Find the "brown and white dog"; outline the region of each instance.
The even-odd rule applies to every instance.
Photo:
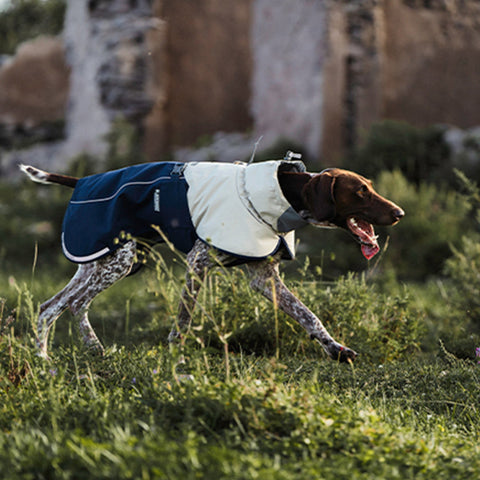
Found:
[[[320,173],[280,169],[274,174],[283,198],[306,224],[323,227],[339,227],[349,232],[360,243],[363,254],[368,259],[374,256],[379,249],[373,225],[395,225],[405,214],[400,207],[376,193],[369,180],[355,173],[333,167]],[[279,308],[298,322],[306,331],[311,338],[317,340],[331,358],[342,362],[354,360],[357,355],[354,351],[340,344],[331,337],[318,317],[290,292],[279,276],[279,263],[285,252],[280,248],[267,258],[259,259],[246,259],[242,262],[221,250],[217,250],[205,238],[196,240],[187,255],[188,269],[179,307],[178,318],[168,338],[173,341],[181,337],[190,325],[200,282],[208,270],[217,264],[209,253],[214,248],[219,259],[227,265],[245,263],[251,279],[251,287],[260,292],[271,301],[275,298]],[[88,317],[89,307],[94,297],[130,273],[136,257],[137,243],[131,239],[106,255],[92,261],[80,264],[76,273],[65,288],[41,305],[38,321],[37,344],[41,355],[47,358],[47,339],[50,328],[63,311],[69,309],[77,320],[85,346],[103,353],[103,348],[91,326]],[[75,188],[80,180],[74,177],[48,173],[31,166],[20,167],[33,180],[42,183],[55,183]]]

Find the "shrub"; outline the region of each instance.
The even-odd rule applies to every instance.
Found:
[[[6,268],[31,267],[36,250],[38,249],[39,257],[42,261],[51,261],[59,256],[60,235],[63,213],[72,191],[64,188],[46,187],[35,184],[28,180],[23,180],[21,186],[0,182],[0,208],[3,220],[0,224],[0,235],[2,239],[0,250],[0,260]]]
[[[401,358],[413,353],[418,350],[423,331],[422,322],[422,314],[410,306],[409,298],[406,290],[396,295],[381,293],[375,285],[369,285],[364,276],[355,276],[351,274],[340,279],[333,285],[321,289],[316,281],[302,291],[302,298],[311,305],[335,338],[340,339],[347,345],[361,354],[361,359],[376,362],[386,362]]]
[[[453,280],[456,287],[456,293],[454,299],[459,307],[476,325],[480,332],[480,300],[478,296],[480,284],[480,236],[476,230],[467,235],[463,236],[461,244],[458,246],[452,245],[453,256],[445,263],[445,272]],[[470,216],[474,218],[476,213],[476,221],[471,223],[478,229],[480,222],[480,189],[476,183],[470,180],[460,172],[457,172],[457,176],[462,186],[464,193],[464,197],[471,209]]]
[[[447,260],[445,271],[454,280],[454,286],[452,289],[451,301],[455,304],[460,312],[470,320],[478,334],[480,331],[480,238],[477,234],[469,237],[465,236],[460,247],[453,249],[453,256]]]
[[[105,161],[102,168],[105,170],[112,170],[140,163],[146,162],[146,158],[142,152],[141,138],[138,130],[134,125],[123,118],[117,118],[113,123],[111,130],[105,135],[105,139],[108,145],[108,149],[105,157]]]
[[[438,311],[433,315],[435,335],[443,341],[446,349],[458,357],[471,358],[475,348],[479,344],[480,334],[480,301],[478,294],[480,287],[480,236],[478,232],[480,208],[480,190],[476,183],[467,178],[463,173],[456,171],[462,193],[462,198],[467,206],[468,227],[463,233],[460,241],[452,239],[450,256],[445,261],[443,272],[446,276],[441,282],[437,279],[437,298],[440,293],[441,301],[434,304],[432,299],[428,301],[430,312]],[[456,238],[459,232],[452,226]]]
[[[0,13],[0,30],[2,33],[2,40],[0,48],[0,53],[5,54],[13,54],[17,46],[21,43],[42,34],[56,35],[62,31],[66,5],[65,0],[16,0],[10,2],[7,9]]]
[[[382,170],[399,170],[405,175],[407,179],[418,184],[423,180],[436,181],[448,181],[452,168],[448,161],[449,155],[449,148],[443,139],[443,128],[436,126],[424,128],[417,128],[407,123],[389,120],[372,124],[364,143],[352,155],[346,162],[347,167],[359,172],[369,177],[375,177]]]
[[[441,274],[445,260],[451,256],[451,245],[459,245],[462,237],[465,233],[474,229],[469,217],[470,208],[469,203],[465,197],[447,188],[425,183],[421,183],[418,187],[408,182],[400,172],[383,172],[379,177],[377,183],[378,191],[398,204],[405,210],[406,215],[396,226],[387,229],[378,228],[382,238],[389,236],[391,246],[384,259],[383,268],[392,268],[400,278],[418,280],[423,279],[429,276]]]

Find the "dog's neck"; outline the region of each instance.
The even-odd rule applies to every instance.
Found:
[[[307,208],[303,199],[302,192],[305,186],[311,179],[311,175],[308,173],[286,172],[278,172],[278,181],[284,196],[296,212],[299,213],[307,209]]]

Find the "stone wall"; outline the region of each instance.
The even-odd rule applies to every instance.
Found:
[[[409,121],[416,124],[447,123],[465,128],[480,124],[480,1],[447,1],[425,2],[410,0],[385,1],[384,10],[385,36],[383,47],[385,66],[382,73],[383,97],[381,116]]]
[[[18,50],[15,57],[5,63],[0,70],[0,122],[16,124],[37,125],[42,122],[55,120],[63,118],[68,93],[69,75],[69,69],[65,61],[63,43],[60,39],[49,37],[40,37],[32,41],[22,44]]]
[[[478,87],[480,75],[480,3],[460,0],[363,0],[351,2],[331,1],[328,24],[328,52],[325,72],[322,153],[331,158],[339,158],[342,153],[361,141],[362,133],[375,121],[386,118],[405,121],[420,126],[436,123],[449,123],[465,128],[480,124],[480,91]]]
[[[363,133],[374,122],[388,117],[421,126],[433,123],[448,123],[465,128],[480,124],[480,90],[478,86],[480,63],[480,3],[461,0],[239,0],[232,2],[221,0],[76,0],[68,3],[64,35],[66,62],[62,58],[63,47],[58,39],[41,50],[35,42],[20,50],[14,62],[0,65],[0,125],[29,125],[45,118],[65,118],[67,138],[55,146],[3,155],[1,168],[34,158],[37,165],[61,165],[72,156],[84,151],[99,155],[105,151],[104,137],[119,116],[133,123],[143,136],[145,154],[154,161],[179,146],[199,143],[199,139],[215,138],[215,132],[250,132],[242,151],[262,135],[261,149],[281,138],[301,146],[313,158],[323,158],[324,163],[339,163],[343,154],[361,141]],[[14,64],[17,72],[26,71],[22,82],[11,76]],[[36,54],[27,52],[36,44]]]
[[[142,128],[144,119],[149,115],[154,103],[153,88],[151,84],[152,70],[150,54],[152,39],[162,35],[162,22],[152,16],[151,2],[144,0],[133,1],[121,0],[77,0],[68,4],[64,35],[67,48],[68,60],[72,67],[70,104],[67,112],[68,134],[68,151],[88,151],[92,153],[103,153],[105,146],[101,139],[110,129],[113,121],[120,116]]]
[[[282,137],[303,145],[310,154],[316,155],[322,140],[322,132],[323,120],[322,116],[324,68],[326,57],[325,41],[327,14],[325,2],[308,0],[296,0],[293,9],[291,0],[256,0],[253,5],[252,46],[254,65],[252,80],[252,96],[251,105],[256,135],[264,135],[266,144],[271,143],[275,138]]]
[[[251,0],[237,0],[233,3],[222,0],[165,0],[157,3],[156,14],[168,24],[166,36],[166,66],[160,67],[166,77],[167,101],[165,105],[165,115],[168,120],[165,133],[167,145],[188,145],[196,142],[202,136],[211,135],[220,130],[227,131],[244,131],[252,125],[248,103],[251,97],[250,80],[252,71],[249,32],[251,20],[250,8]]]

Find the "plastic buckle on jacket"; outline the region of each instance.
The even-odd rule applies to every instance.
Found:
[[[302,154],[300,153],[296,153],[292,151],[288,150],[285,155],[284,160],[289,161],[290,161],[293,159],[298,159],[298,160],[302,158]]]
[[[175,163],[173,167],[171,173],[171,175],[177,175],[181,176],[183,173],[186,165],[183,163]]]

